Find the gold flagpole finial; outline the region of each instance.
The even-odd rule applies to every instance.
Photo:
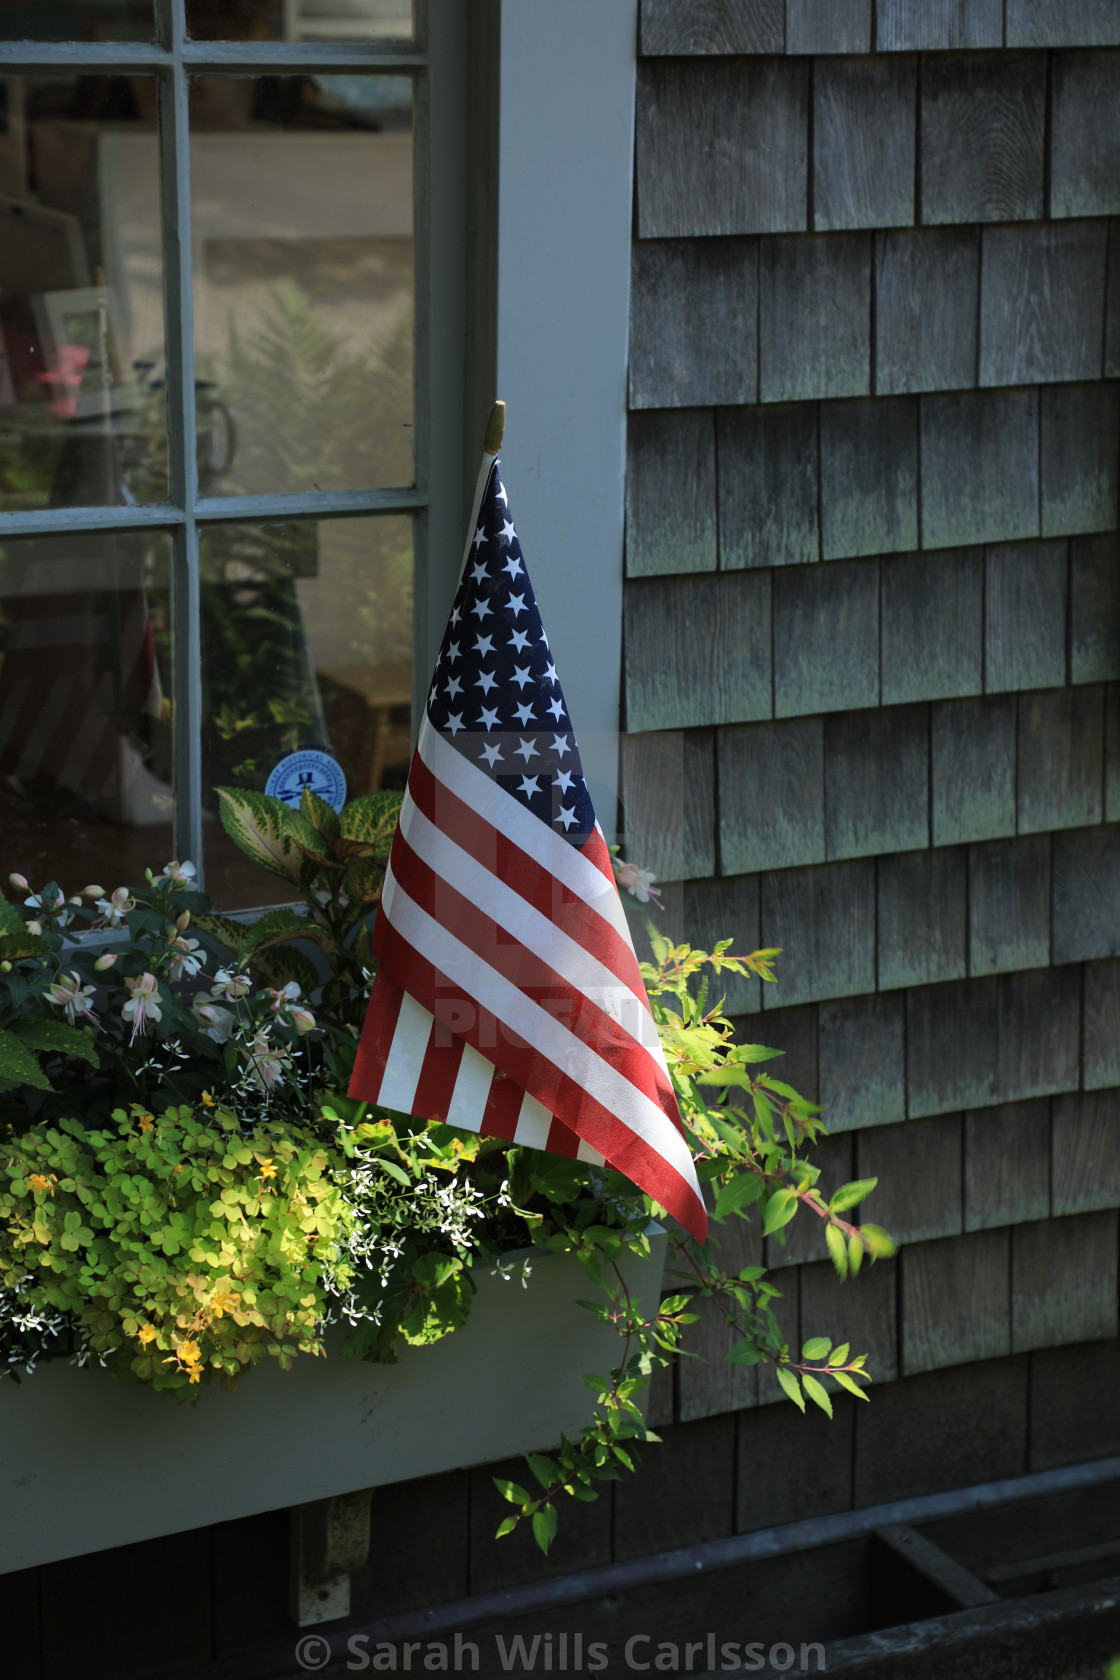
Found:
[[[496,455],[501,448],[504,435],[506,412],[506,406],[503,400],[497,400],[493,405],[487,423],[484,441],[484,452]]]

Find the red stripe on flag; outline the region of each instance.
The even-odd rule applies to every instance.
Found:
[[[402,988],[391,979],[384,967],[379,966],[375,976],[348,1093],[362,1100],[378,1103],[381,1084],[404,996]]]
[[[511,1079],[500,1070],[496,1070],[490,1089],[483,1117],[479,1129],[483,1134],[507,1140],[514,1138],[524,1094],[523,1090]]]
[[[437,1021],[428,1042],[412,1107],[412,1113],[420,1118],[442,1122],[446,1120],[462,1058],[463,1041],[448,1034]]]

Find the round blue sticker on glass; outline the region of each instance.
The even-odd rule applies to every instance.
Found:
[[[298,750],[281,760],[270,773],[265,789],[267,795],[278,798],[293,808],[298,808],[305,787],[338,812],[345,805],[347,788],[345,775],[335,759],[323,751],[307,748]]]

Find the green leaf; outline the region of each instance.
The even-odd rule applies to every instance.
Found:
[[[844,1371],[836,1371],[832,1373],[835,1380],[842,1388],[865,1401],[869,1400],[868,1396],[857,1382]]]
[[[550,1505],[534,1511],[532,1518],[532,1526],[534,1537],[541,1551],[546,1555],[557,1530],[558,1522],[558,1514],[554,1506]]]
[[[863,1256],[863,1245],[858,1234],[853,1233],[848,1242],[848,1260],[851,1273],[853,1277],[857,1275],[861,1267]]]
[[[304,857],[290,835],[288,820],[291,813],[283,801],[252,791],[218,786],[216,790],[220,800],[220,817],[224,829],[244,853],[268,872],[286,881],[298,883]]]
[[[840,1278],[844,1279],[848,1274],[848,1268],[847,1247],[843,1233],[835,1226],[830,1223],[826,1225],[825,1237],[829,1252]]]
[[[373,856],[379,861],[387,860],[398,821],[403,794],[397,792],[379,792],[361,795],[346,805],[340,815],[341,837],[373,847]]]
[[[751,1338],[744,1338],[737,1342],[727,1351],[726,1358],[727,1362],[749,1366],[758,1363],[762,1356],[761,1350]]]
[[[14,1024],[12,1029],[30,1049],[48,1053],[64,1054],[80,1058],[96,1069],[100,1066],[100,1059],[94,1044],[85,1033],[62,1022],[49,1020],[21,1020]]]
[[[546,1490],[558,1480],[558,1473],[556,1467],[550,1459],[543,1455],[532,1453],[524,1455],[526,1462],[540,1485]]]
[[[802,1348],[802,1358],[815,1363],[827,1358],[832,1345],[828,1337],[815,1337],[806,1341]]]
[[[239,967],[244,965],[259,951],[289,940],[303,938],[327,948],[336,948],[329,934],[306,916],[292,909],[279,909],[263,915],[245,931],[235,960]]]
[[[21,1040],[9,1031],[0,1031],[0,1077],[43,1090],[49,1091],[53,1089],[38,1062]]]
[[[818,1379],[808,1373],[802,1373],[802,1381],[805,1392],[829,1417],[833,1418],[833,1411],[830,1397]]]
[[[804,1414],[805,1410],[805,1401],[798,1383],[797,1376],[788,1366],[778,1365],[775,1369],[776,1378],[786,1394],[799,1408]]]
[[[207,938],[215,940],[234,953],[246,935],[246,923],[233,917],[209,911],[192,916],[191,931],[200,933]]]
[[[339,814],[332,807],[309,788],[305,786],[302,793],[300,810],[302,815],[318,834],[329,842],[339,837],[341,831]]]
[[[513,1531],[517,1527],[518,1519],[516,1516],[509,1516],[503,1519],[496,1532],[495,1538],[501,1538]]]
[[[763,1234],[768,1235],[782,1228],[792,1220],[797,1210],[797,1194],[792,1188],[784,1187],[775,1192],[768,1201],[763,1224]]]
[[[861,1224],[860,1231],[872,1259],[886,1258],[896,1253],[898,1246],[885,1230],[875,1224]]]
[[[19,910],[7,900],[5,896],[0,895],[0,934],[22,935],[26,929],[24,919]]]
[[[509,1479],[494,1477],[493,1481],[500,1495],[509,1502],[523,1506],[532,1503],[532,1496],[520,1485]]]
[[[830,1211],[839,1213],[859,1205],[875,1187],[878,1181],[877,1176],[866,1180],[854,1181],[840,1187],[831,1198],[829,1204]]]
[[[50,953],[50,949],[46,941],[25,931],[18,934],[0,934],[0,960],[14,962],[30,958],[46,958]]]
[[[717,1194],[714,1210],[714,1215],[717,1220],[725,1217],[758,1200],[765,1191],[765,1182],[759,1173],[742,1172],[722,1184]]]
[[[847,1362],[850,1349],[850,1344],[846,1342],[833,1349],[828,1359],[829,1367],[842,1366]]]
[[[304,855],[321,868],[334,868],[339,867],[332,856],[329,842],[302,811],[287,809],[285,829]]]
[[[303,999],[311,999],[320,982],[319,974],[310,958],[303,952],[287,944],[254,952],[253,971],[265,984],[280,989],[293,980],[299,985]]]

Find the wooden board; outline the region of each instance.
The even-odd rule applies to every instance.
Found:
[[[992,838],[1015,833],[1015,791],[1014,784],[1016,704],[1013,698],[957,700],[931,706],[932,836],[935,846]]]
[[[1012,1338],[1015,1352],[1073,1344],[1117,1335],[1117,1212],[1113,1210],[1016,1226],[1012,1232]]]
[[[782,1052],[782,1060],[774,1060],[771,1065],[776,1077],[793,1086],[801,1095],[814,1102],[819,1101],[818,1050],[818,1005],[812,1004],[767,1010],[764,1019],[747,1019],[736,1023],[739,1042],[763,1042],[767,1046]]]
[[[1073,51],[1054,56],[1052,100],[1050,214],[1056,217],[1078,217],[1120,214],[1120,131],[1114,117],[1120,101],[1120,55],[1108,52]]]
[[[759,948],[759,879],[755,874],[688,883],[684,895],[685,938],[696,948],[710,952],[720,939],[734,938],[734,949],[749,952]],[[723,977],[721,988],[725,993],[728,1014],[756,1014],[760,1009],[759,980],[728,974]]]
[[[1120,45],[1120,16],[1112,0],[1007,0],[1006,17],[1006,46],[1011,47],[1066,47],[1112,45]]]
[[[833,1134],[900,1122],[905,1114],[905,1010],[902,996],[866,996],[822,1004],[819,1013],[819,1080],[824,1122]]]
[[[1111,534],[1073,538],[1070,548],[1070,680],[1075,683],[1106,681],[1120,677],[1120,538]]]
[[[1114,1399],[1120,1386],[1120,1345],[1114,1340],[1052,1350],[1039,1350],[1031,1355],[1030,1460],[1032,1469],[1039,1471],[1120,1454],[1120,1415]],[[1041,1552],[1045,1556],[1045,1540]]]
[[[717,410],[719,481],[719,565],[725,571],[760,566],[805,564],[819,559],[818,480],[818,428],[816,407],[803,404],[751,406]],[[673,491],[670,474],[667,494]]]
[[[727,1323],[723,1313],[713,1302],[696,1298],[688,1310],[697,1314],[697,1322],[687,1327],[683,1341],[684,1353],[698,1357],[683,1357],[678,1362],[678,1414],[681,1422],[733,1412],[743,1407],[756,1405],[758,1400],[758,1367],[729,1364],[725,1356],[738,1337]],[[762,1247],[759,1243],[759,1258],[752,1263],[760,1263]]]
[[[994,1358],[1011,1353],[1010,1292],[1010,1243],[1008,1230],[991,1230],[915,1245],[904,1252],[901,1267],[901,1370],[905,1376],[972,1361]]]
[[[1085,964],[1083,975],[1083,992],[1082,1085],[1086,1091],[1120,1086],[1120,962],[1106,961]]]
[[[827,6],[822,6],[819,0],[786,0],[786,51],[790,54],[826,53],[831,54],[858,54],[870,52],[872,33],[872,0],[831,0]]]
[[[899,552],[918,547],[917,492],[917,401],[913,398],[875,399],[822,404],[820,422],[822,557],[827,560]]]
[[[1120,391],[1114,383],[1099,382],[1046,389],[1041,394],[1041,453],[1042,535],[1049,536],[1116,530],[1118,515],[1118,473],[1120,469]]]
[[[770,639],[770,573],[763,571],[726,576],[644,580],[627,583],[624,596],[624,660],[627,728],[632,731],[684,728],[769,717],[771,710]]]
[[[827,57],[816,65],[813,86],[813,229],[818,232],[911,225],[914,221],[917,61],[913,56],[886,57]]]
[[[874,864],[860,861],[765,874],[761,877],[761,942],[764,947],[779,947],[785,953],[778,966],[780,984],[766,987],[762,1003],[765,1009],[830,998],[848,998],[874,989]]]
[[[625,856],[643,868],[651,869],[659,880],[676,881],[710,876],[715,873],[714,740],[711,730],[660,732],[620,737]]]
[[[737,1465],[738,1490],[736,1528],[739,1533],[848,1509],[852,1500],[852,1454],[853,1414],[860,1402],[842,1396],[832,1421],[814,1407],[812,1416],[803,1416],[791,1405],[770,1405],[739,1418]]]
[[[1080,1024],[1080,977],[1075,968],[1062,967],[1002,976],[999,981],[999,1101],[1017,1101],[1040,1095],[1077,1089],[1079,1076]]]
[[[803,1338],[827,1334],[835,1345],[849,1341],[852,1355],[868,1354],[868,1371],[874,1383],[892,1383],[897,1377],[897,1263],[892,1259],[871,1264],[855,1279],[841,1283],[830,1261],[803,1266],[801,1273],[801,1327]],[[879,1221],[878,1209],[872,1216]]]
[[[920,95],[921,113],[920,220],[925,224],[1035,220],[1043,215],[1043,165],[1047,67],[1041,54],[1002,54],[969,58],[931,58],[923,64]]]
[[[1054,963],[1068,963],[1120,955],[1120,829],[1108,827],[1071,831],[1056,835],[1053,842],[1054,893],[1052,942]]]
[[[805,228],[808,174],[809,70],[804,62],[774,58],[697,58],[687,61],[647,61],[638,65],[636,115],[636,188],[637,230],[639,239],[786,232]]]
[[[975,228],[942,228],[884,232],[875,237],[876,320],[875,325],[875,390],[885,395],[972,387],[977,381],[979,289],[979,234]]]
[[[712,241],[639,243],[632,254],[629,398],[631,408],[692,407],[716,403],[751,403],[757,399],[758,311],[758,242],[752,239]]]
[[[1106,301],[1106,322],[1104,360],[1104,378],[1115,378],[1120,376],[1120,222],[1113,220],[1110,225],[1110,236]]]
[[[982,233],[979,385],[1002,386],[1099,378],[1101,368],[1104,318],[1107,225],[1103,220],[990,228]]]
[[[990,978],[952,984],[910,989],[906,995],[907,1031],[907,1103],[909,1116],[920,1117],[993,1104],[999,1099],[998,1012],[998,981]]]
[[[918,1244],[959,1233],[962,1229],[962,1122],[959,1114],[912,1120],[859,1133],[857,1148],[857,1174],[860,1179],[875,1177],[880,1181],[857,1217],[884,1226],[900,1244]]]
[[[368,1564],[352,1577],[352,1613],[369,1619],[456,1600],[468,1592],[468,1522],[469,1472],[459,1470],[373,1489],[370,1502],[371,1552]],[[424,1570],[417,1571],[411,1549],[394,1543],[390,1537],[408,1532],[413,1523],[426,1537]],[[231,1547],[223,1560],[222,1572],[232,1583],[245,1559],[254,1552],[243,1539],[240,1546]],[[488,1514],[496,1512],[491,1502]]]
[[[819,863],[825,860],[824,817],[823,721],[817,718],[731,727],[718,731],[720,859],[723,871],[733,874]]]
[[[760,280],[760,399],[764,402],[800,401],[833,397],[865,396],[870,394],[870,326],[871,234],[854,233],[826,236],[770,239],[762,242]]]
[[[614,1488],[614,1558],[619,1559],[721,1537],[733,1531],[733,1489],[728,1471],[734,1448],[735,1420],[731,1416],[671,1426],[664,1431],[661,1445],[637,1449],[644,1468],[637,1476],[625,1476]],[[673,1487],[672,1509],[663,1496],[666,1485]]]
[[[1120,1206],[1120,1092],[1113,1090],[1054,1097],[1052,1108],[1052,1136],[1053,1142],[1052,1211],[1055,1216],[1095,1211]]]
[[[1090,686],[1019,696],[1017,824],[1020,834],[1089,825],[1101,821],[1104,723],[1104,687]]]
[[[640,51],[645,55],[673,55],[763,53],[781,53],[784,45],[784,21],[782,0],[641,0]]]
[[[1106,688],[1105,709],[1105,820],[1111,822],[1120,818],[1120,685],[1111,682]]]
[[[982,691],[982,645],[984,566],[982,550],[972,549],[910,555],[883,561],[881,568],[881,691],[883,705],[975,695]]]
[[[956,547],[1038,536],[1039,527],[1038,442],[1038,396],[1032,390],[928,396],[921,398],[922,546],[931,548]]]
[[[963,848],[940,848],[878,858],[878,988],[883,991],[966,978],[967,971],[966,908],[968,887],[966,855]]]
[[[824,727],[825,833],[827,856],[834,859],[909,851],[929,843],[929,712],[926,706],[884,708],[826,717]]]
[[[878,702],[879,566],[877,559],[778,570],[773,574],[774,610],[774,714],[778,718],[872,706]]]
[[[1050,1100],[1042,1099],[967,1112],[964,1116],[964,1228],[968,1231],[999,1227],[1047,1217],[1050,1207]]]
[[[717,567],[715,439],[714,416],[710,409],[632,413],[627,426],[626,525],[626,576],[641,577],[715,571]]]
[[[1067,570],[1067,547],[1062,541],[1009,545],[990,549],[986,557],[985,596],[985,691],[990,693],[1059,687],[1065,682],[1065,637]]]
[[[969,940],[969,973],[975,977],[1018,970],[1047,967],[1050,960],[1050,835],[1042,835],[1037,838],[993,841],[968,848]]]
[[[879,51],[924,50],[999,47],[1002,43],[1002,11],[1000,0],[878,0],[876,45]]]

